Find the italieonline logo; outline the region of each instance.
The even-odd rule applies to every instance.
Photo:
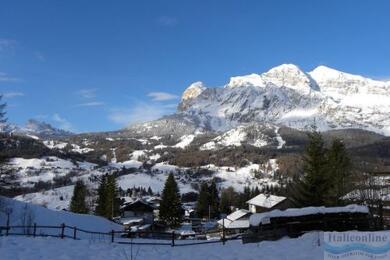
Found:
[[[361,260],[366,259],[390,259],[390,231],[372,232],[358,232],[353,231],[349,232],[324,232],[324,260],[333,259],[357,259]]]

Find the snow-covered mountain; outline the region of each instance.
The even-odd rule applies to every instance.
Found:
[[[181,102],[178,107],[178,114],[190,119],[199,126],[209,130],[226,131],[243,124],[256,122],[282,125],[299,129],[306,129],[314,124],[321,130],[352,128],[359,128],[373,131],[390,136],[390,82],[379,81],[338,71],[321,65],[307,74],[294,64],[283,64],[264,73],[233,77],[223,88],[208,88],[201,82],[192,83],[183,93]]]
[[[53,138],[64,137],[74,135],[71,132],[56,128],[49,124],[45,122],[40,121],[33,119],[29,119],[24,126],[18,126],[13,124],[9,124],[0,126],[0,132],[8,132],[16,134],[21,135],[29,136],[33,138],[44,138],[42,139]]]

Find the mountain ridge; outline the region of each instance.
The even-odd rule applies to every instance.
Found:
[[[308,129],[315,121],[320,130],[342,129],[349,128],[359,128],[383,134],[390,135],[390,120],[387,115],[390,111],[390,82],[376,80],[343,72],[324,66],[320,66],[307,73],[294,64],[282,64],[263,73],[232,77],[228,83],[221,88],[207,88],[204,83],[197,82],[193,84],[183,92],[182,100],[178,106],[177,113],[186,116],[199,123],[199,127],[215,131],[227,131],[244,123],[257,122],[264,122],[291,127],[302,130]],[[190,89],[193,93],[196,87],[195,95],[186,95]]]

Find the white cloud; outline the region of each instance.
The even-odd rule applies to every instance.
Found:
[[[1,72],[0,73],[0,81],[9,82],[21,81],[21,79],[14,77],[9,76],[7,73]]]
[[[83,98],[87,99],[91,99],[96,97],[96,93],[97,89],[96,88],[92,88],[90,89],[82,89],[78,91],[77,90],[77,94],[81,96]]]
[[[41,52],[37,51],[35,53],[34,51],[34,55],[39,61],[43,62],[46,61],[46,58]]]
[[[54,114],[53,114],[51,119],[58,124],[58,127],[64,130],[71,131],[72,131],[73,127],[71,123],[69,121],[62,117],[57,113],[56,113]]]
[[[164,92],[151,92],[147,94],[147,96],[152,98],[153,101],[162,101],[173,100],[178,98],[178,96],[170,93]]]
[[[134,107],[127,109],[113,109],[109,115],[109,119],[113,122],[117,124],[124,126],[135,123],[139,123],[157,119],[163,116],[174,112],[174,110],[170,108],[165,107],[164,105],[158,104],[149,104],[142,102],[138,102]]]
[[[177,18],[169,16],[162,16],[158,18],[158,23],[162,25],[167,27],[171,27],[177,25],[178,21]]]
[[[21,92],[5,92],[7,93],[3,93],[3,97],[6,98],[11,98],[18,97],[26,95],[25,94]]]
[[[5,50],[14,48],[17,42],[15,40],[7,39],[0,39],[0,52]]]
[[[89,102],[77,104],[76,107],[93,107],[102,106],[106,103],[103,102],[95,101],[91,102]]]

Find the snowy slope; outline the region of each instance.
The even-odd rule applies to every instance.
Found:
[[[18,158],[12,158],[7,163],[2,166],[2,169],[6,171],[12,171],[12,175],[1,176],[5,179],[8,178],[12,179],[8,183],[17,183],[22,186],[26,187],[30,187],[39,182],[46,182],[53,181],[57,177],[63,177],[68,174],[75,173],[80,176],[86,173],[89,173],[94,170],[97,165],[89,162],[73,162],[70,160],[66,160],[51,156],[30,159]]]
[[[0,197],[2,201],[3,208],[12,208],[12,212],[10,216],[10,225],[32,225],[33,223],[37,223],[37,225],[49,225],[58,226],[64,223],[69,226],[76,226],[81,229],[103,232],[108,232],[112,230],[122,230],[122,226],[119,225],[104,218],[92,215],[81,214],[77,214],[65,211],[56,211],[45,208],[41,206],[26,203],[4,197]],[[54,230],[44,229],[37,232],[43,232],[46,234],[54,234],[58,235],[58,230]],[[6,225],[6,217],[4,213],[0,211],[0,225]],[[80,232],[80,236],[88,237],[89,235]],[[20,232],[20,230],[15,230],[16,232]],[[73,235],[70,232],[69,235]]]

